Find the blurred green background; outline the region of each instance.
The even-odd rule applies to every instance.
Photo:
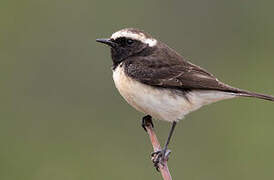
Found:
[[[132,108],[121,98],[114,86],[112,78],[110,53],[108,48],[95,42],[95,38],[108,37],[114,32],[124,27],[135,27],[145,30],[182,54],[188,59],[214,73],[220,80],[237,87],[274,95],[274,40],[274,1],[239,0],[223,1],[216,0],[174,1],[130,1],[54,0],[0,0],[0,86],[0,180],[52,180],[129,179],[133,180],[150,179],[161,179],[160,174],[155,171],[150,160],[151,145],[146,134],[140,126],[140,120],[143,115]],[[187,117],[179,123],[170,147],[172,153],[169,164],[174,179],[197,180],[241,180],[274,179],[274,120],[273,103],[260,100],[243,98],[220,102],[203,108]],[[165,122],[154,121],[161,143],[165,141],[170,125]]]

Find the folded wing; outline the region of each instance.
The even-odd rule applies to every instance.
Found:
[[[230,92],[239,92],[239,89],[229,86],[221,82],[210,73],[203,69],[197,66],[185,61],[178,62],[168,62],[162,59],[147,59],[145,58],[141,60],[133,60],[125,64],[129,67],[126,68],[127,72],[126,73],[131,77],[139,81],[148,85],[166,88],[172,88],[184,90],[191,90],[195,89],[206,90],[216,90]]]

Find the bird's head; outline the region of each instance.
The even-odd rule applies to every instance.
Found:
[[[130,57],[140,55],[143,51],[151,49],[157,45],[157,40],[153,38],[148,34],[143,31],[137,29],[131,28],[127,28],[121,30],[114,33],[113,33],[111,37],[106,39],[96,39],[97,42],[103,43],[111,47],[111,54],[114,65],[115,66],[117,65],[124,60]]]

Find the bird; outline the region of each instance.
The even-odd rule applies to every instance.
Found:
[[[218,80],[213,74],[202,68],[188,61],[181,55],[164,43],[154,38],[149,34],[141,30],[134,28],[124,28],[112,34],[110,38],[96,39],[97,42],[105,44],[110,47],[111,51],[113,78],[116,87],[123,98],[133,107],[137,110],[145,114],[142,120],[142,125],[144,128],[144,123],[152,118],[167,121],[172,123],[167,140],[163,149],[152,154],[157,155],[154,161],[156,167],[158,163],[168,158],[168,146],[176,125],[178,121],[184,118],[184,116],[204,106],[218,101],[240,97],[249,97],[267,100],[274,101],[274,96],[257,93],[233,87]]]

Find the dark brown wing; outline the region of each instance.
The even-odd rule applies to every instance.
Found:
[[[274,97],[268,95],[247,91],[232,87],[221,82],[216,79],[212,74],[201,68],[184,60],[180,55],[170,48],[163,43],[158,42],[156,47],[147,49],[139,54],[141,56],[135,57],[131,57],[123,62],[125,66],[125,71],[127,75],[138,81],[151,86],[155,86],[165,88],[171,88],[181,90],[184,92],[186,91],[198,89],[201,90],[213,90],[229,92],[235,93],[237,96],[252,97],[258,98],[266,100],[274,101]]]
[[[158,55],[153,57],[145,57],[136,59],[132,59],[125,62],[126,67],[125,69],[127,74],[131,77],[139,81],[148,85],[161,87],[166,88],[172,88],[186,90],[200,89],[203,90],[217,90],[231,92],[238,92],[238,89],[229,86],[217,80],[212,74],[201,68],[188,62],[181,59],[177,60],[171,59],[171,61],[163,59],[157,59]]]

